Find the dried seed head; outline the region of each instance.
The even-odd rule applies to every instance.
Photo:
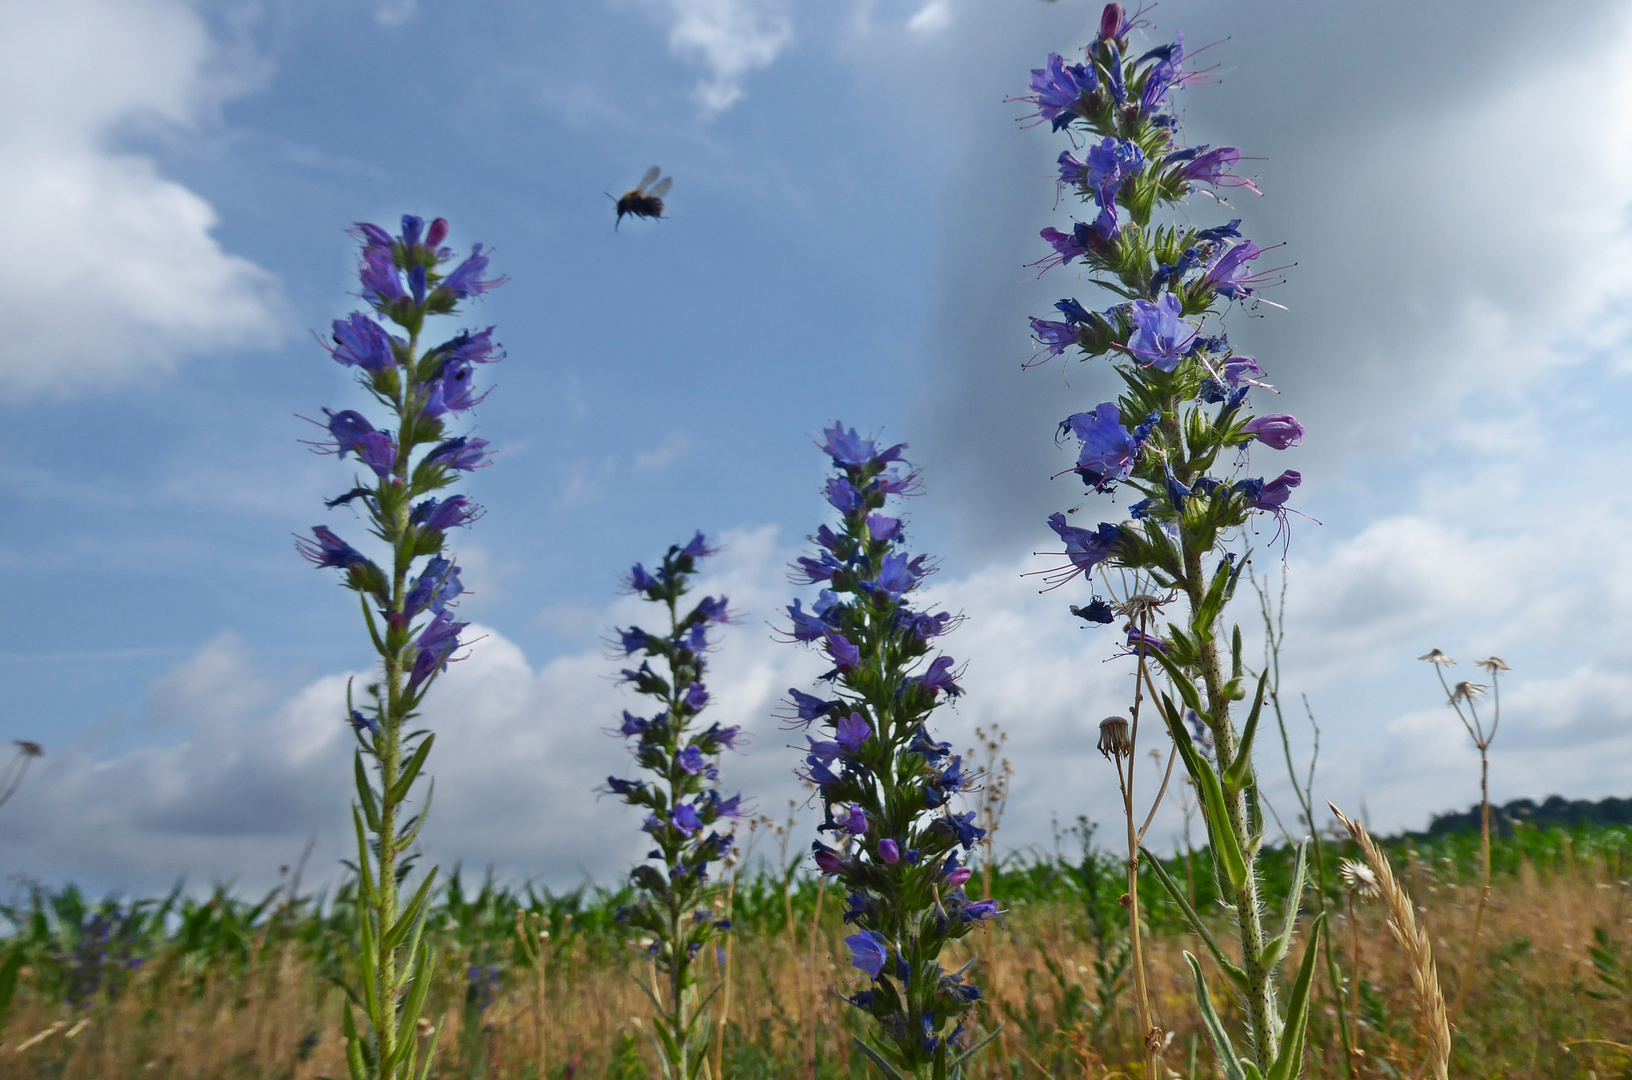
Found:
[[[1452,699],[1466,701],[1471,703],[1474,698],[1485,696],[1487,687],[1480,684],[1474,684],[1468,681],[1462,681],[1457,683],[1453,689]]]
[[[1099,726],[1099,737],[1097,748],[1109,761],[1128,757],[1132,752],[1129,720],[1120,716],[1111,716],[1102,720]]]
[[[43,756],[43,748],[39,743],[27,740],[16,740],[15,743],[21,756],[32,758],[37,758]]]
[[[1177,592],[1171,592],[1165,597],[1158,597],[1148,594],[1140,593],[1129,596],[1126,601],[1113,605],[1113,610],[1118,614],[1130,619],[1135,619],[1157,613],[1165,605],[1173,601],[1177,597]]]
[[[1447,656],[1439,649],[1435,648],[1428,653],[1418,658],[1421,661],[1444,665],[1453,665],[1457,662]]]
[[[1478,666],[1493,674],[1498,671],[1506,671],[1510,670],[1509,666],[1499,657],[1492,656],[1476,662]]]
[[[1370,867],[1361,862],[1345,858],[1340,861],[1339,872],[1347,887],[1360,898],[1371,899],[1379,895],[1379,881]]]

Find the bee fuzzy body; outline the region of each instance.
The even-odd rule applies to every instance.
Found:
[[[664,210],[663,196],[667,194],[673,177],[658,179],[661,170],[655,165],[648,170],[639,184],[616,199],[616,213],[615,230],[620,227],[622,218],[627,215],[641,218],[662,219]]]

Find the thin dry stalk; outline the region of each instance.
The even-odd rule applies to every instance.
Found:
[[[1380,896],[1389,912],[1389,929],[1396,940],[1406,952],[1424,1029],[1429,1045],[1430,1065],[1437,1080],[1448,1080],[1448,1067],[1451,1044],[1450,1026],[1429,939],[1417,922],[1413,902],[1395,878],[1390,863],[1363,826],[1345,816],[1334,804],[1327,804],[1358,845],[1368,865],[1377,877]]]

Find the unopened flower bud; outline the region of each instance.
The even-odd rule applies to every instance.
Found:
[[[1113,40],[1120,36],[1125,16],[1124,10],[1121,4],[1113,2],[1108,4],[1103,8],[1098,35],[1104,40]]]
[[[1121,716],[1112,716],[1104,719],[1099,726],[1100,735],[1097,748],[1109,760],[1128,757],[1132,752],[1129,721]]]
[[[425,238],[426,245],[433,248],[440,246],[446,238],[449,230],[449,224],[445,218],[438,217],[431,223]]]

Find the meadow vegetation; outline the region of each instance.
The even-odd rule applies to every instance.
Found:
[[[229,894],[93,902],[75,889],[28,888],[4,913],[15,930],[8,953],[17,984],[0,1042],[0,1077],[313,1078],[345,1074],[339,977],[350,962],[354,890],[305,894],[294,880],[256,902]],[[444,960],[426,1012],[445,1019],[432,1076],[492,1080],[635,1080],[657,1074],[647,1003],[633,978],[651,963],[613,914],[630,896],[591,888],[559,894],[454,876],[432,903],[427,932]],[[1520,822],[1493,842],[1493,892],[1452,1047],[1451,1074],[1466,1077],[1632,1077],[1632,828],[1618,825],[1528,826]],[[990,1048],[967,1063],[968,1075],[1033,1080],[1146,1075],[1130,984],[1124,859],[1097,846],[1092,824],[1064,829],[1054,852],[1017,853],[998,861],[986,881],[1008,914],[957,945],[952,963],[976,953],[985,997],[978,1007],[978,1030],[1003,1028]],[[731,947],[699,958],[712,975],[729,971],[729,1000],[716,1001],[709,1073],[731,1079],[862,1077],[870,1067],[849,1038],[866,1018],[840,998],[864,977],[847,965],[842,905],[813,877],[740,869],[730,895]],[[1351,902],[1343,877],[1331,872],[1314,886],[1331,917],[1343,985],[1338,994],[1322,968],[1310,1029],[1308,1076],[1400,1078],[1424,1076],[1425,1042],[1408,967],[1375,902]],[[1480,836],[1462,831],[1399,838],[1383,843],[1431,936],[1448,997],[1460,991],[1480,887]],[[1169,1036],[1161,1065],[1186,1080],[1219,1076],[1194,1010],[1193,984],[1180,951],[1203,952],[1154,879],[1142,890],[1153,1011]],[[1224,919],[1207,850],[1166,858],[1163,869],[1210,919]],[[1284,845],[1261,856],[1266,904],[1281,905],[1292,874],[1292,850]],[[1340,1023],[1357,1033],[1359,1055],[1346,1062]],[[1356,850],[1332,838],[1327,865]]]

